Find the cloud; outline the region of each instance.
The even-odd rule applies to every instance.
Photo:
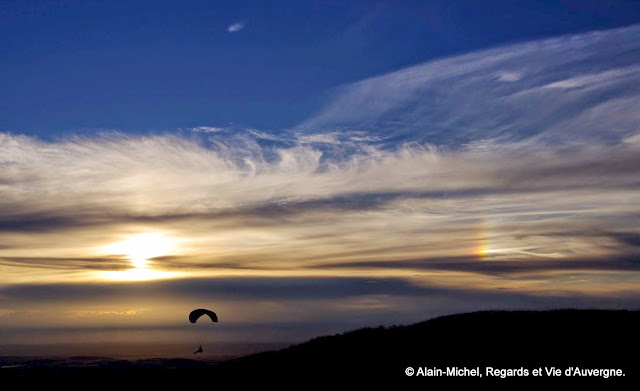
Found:
[[[621,243],[634,247],[640,247],[640,232],[612,232],[607,234],[616,240]]]
[[[57,267],[75,271],[119,270],[127,264],[100,249],[131,234],[157,230],[187,242],[178,252],[152,261],[157,269],[203,272],[289,273],[294,270],[316,273],[315,264],[361,262],[364,269],[372,261],[382,259],[404,261],[429,257],[478,257],[478,248],[489,246],[483,257],[499,260],[533,260],[540,254],[550,254],[549,269],[565,270],[568,264],[561,259],[616,257],[627,251],[637,232],[638,188],[635,169],[640,163],[639,151],[627,142],[609,145],[595,144],[572,148],[521,148],[504,144],[489,150],[446,151],[432,146],[402,144],[390,149],[367,140],[332,143],[325,140],[266,138],[253,131],[236,138],[217,138],[215,142],[172,136],[135,137],[118,134],[44,142],[27,136],[0,135],[0,164],[8,168],[0,172],[1,239],[12,246],[0,250],[0,258],[35,269]],[[623,236],[567,235],[581,227],[583,232],[624,232]],[[482,273],[480,269],[469,266],[468,271]],[[395,272],[401,274],[405,268],[399,264]]]
[[[637,76],[640,69],[638,66],[629,66],[627,67],[614,69],[596,73],[589,73],[550,83],[539,88],[555,88],[566,89],[582,87],[597,87],[605,83],[608,84],[616,84],[617,80],[624,79],[628,76]]]
[[[495,48],[428,62],[346,85],[338,89],[321,110],[298,126],[298,130],[310,135],[362,128],[390,144],[401,142],[430,143],[455,149],[486,140],[553,145],[592,142],[617,142],[637,132],[640,96],[638,86],[640,82],[640,44],[636,39],[640,26],[542,40]]]
[[[19,302],[25,300],[54,301],[77,301],[100,300],[108,298],[155,296],[166,296],[196,299],[251,299],[262,300],[275,299],[290,300],[313,299],[333,299],[376,294],[394,294],[407,295],[416,294],[427,295],[435,293],[441,293],[441,289],[416,286],[400,279],[386,278],[311,278],[196,278],[143,283],[97,284],[24,284],[1,288],[0,293],[4,299]]]
[[[226,128],[209,126],[197,126],[199,127],[187,128],[186,130],[191,132],[202,133],[215,133],[222,132],[226,130]]]
[[[0,257],[0,265],[7,267],[24,267],[35,268],[64,269],[75,270],[79,269],[100,270],[125,270],[130,268],[130,261],[121,256],[111,256],[113,257],[95,258],[80,258],[32,257]]]
[[[231,33],[236,32],[241,30],[245,27],[245,23],[241,22],[236,22],[238,23],[234,23],[228,26],[227,31]]]
[[[498,80],[506,82],[514,82],[520,80],[523,76],[524,75],[520,72],[514,71],[500,71],[496,73],[496,75]]]
[[[426,271],[430,270],[471,271],[486,274],[511,274],[531,272],[566,271],[623,271],[640,272],[640,255],[623,257],[600,259],[569,259],[553,260],[547,257],[540,257],[540,259],[521,259],[478,262],[475,257],[445,257],[441,258],[404,261],[400,260],[392,261],[359,262],[336,264],[318,265],[319,268],[351,268],[402,269]]]

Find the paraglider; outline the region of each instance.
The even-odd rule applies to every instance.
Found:
[[[205,315],[210,318],[211,322],[218,322],[218,318],[216,314],[212,311],[205,309],[197,309],[192,311],[189,315],[189,321],[194,324],[203,316]],[[203,353],[202,343],[199,347],[193,354],[194,354]]]
[[[196,322],[201,316],[206,315],[210,318],[212,322],[218,322],[218,318],[216,314],[212,311],[205,309],[197,309],[192,311],[189,315],[189,321],[192,323],[196,323]]]

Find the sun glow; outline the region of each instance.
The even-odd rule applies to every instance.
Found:
[[[488,222],[486,218],[482,218],[479,223],[477,231],[478,236],[476,240],[477,244],[474,250],[474,252],[478,260],[483,261],[487,260],[488,257],[491,250],[489,243],[488,234]]]
[[[479,260],[483,261],[486,260],[491,250],[490,250],[488,245],[483,241],[475,248],[475,253]]]
[[[176,274],[153,269],[149,260],[153,258],[168,255],[175,251],[177,248],[176,240],[161,233],[153,232],[155,233],[146,233],[130,236],[125,240],[108,245],[102,250],[110,254],[115,254],[124,256],[131,261],[132,268],[124,271],[110,272],[106,272],[108,279],[119,280],[146,280],[173,277]]]

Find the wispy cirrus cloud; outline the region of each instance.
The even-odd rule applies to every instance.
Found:
[[[190,132],[203,133],[216,133],[221,132],[226,130],[227,129],[222,127],[208,126],[199,126],[190,128],[183,129]]]
[[[227,27],[227,31],[231,33],[237,32],[245,28],[245,23],[243,22],[237,22],[232,24]]]
[[[552,144],[612,141],[616,142],[636,132],[640,112],[638,88],[640,81],[640,45],[635,38],[640,30],[639,26],[561,37],[495,48],[428,62],[340,87],[321,110],[298,126],[299,130],[309,134],[340,130],[366,129],[369,133],[393,143],[400,141],[421,141],[456,148],[486,139],[498,139],[502,142],[541,143]]]

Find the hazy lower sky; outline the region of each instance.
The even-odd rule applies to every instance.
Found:
[[[0,44],[3,54],[0,96],[0,343],[102,342],[293,341],[359,327],[416,322],[440,314],[483,309],[516,308],[638,308],[640,294],[640,24],[640,5],[633,2],[350,2],[346,5],[329,2],[157,2],[19,1],[0,5]],[[188,324],[188,311],[201,307],[217,311],[221,323]]]

